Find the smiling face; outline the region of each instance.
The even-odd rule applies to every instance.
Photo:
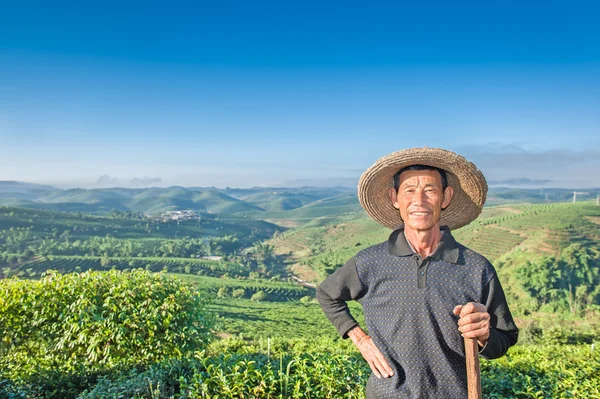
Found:
[[[448,206],[453,194],[453,188],[448,186],[444,192],[441,177],[439,172],[435,170],[408,170],[401,173],[400,178],[400,184],[397,193],[394,189],[390,189],[390,197],[395,208],[398,209],[405,225],[405,229],[410,229],[418,231],[432,230],[435,227],[439,227],[438,223],[440,219],[442,210]]]

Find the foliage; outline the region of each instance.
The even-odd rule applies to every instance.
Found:
[[[7,379],[22,383],[40,383],[45,380],[68,376],[79,376],[85,380],[98,373],[139,364],[149,364],[169,358],[182,358],[205,346],[212,338],[211,329],[216,321],[207,308],[207,298],[189,285],[179,280],[141,270],[135,270],[129,273],[114,271],[63,275],[52,272],[39,281],[9,279],[0,281],[0,368]]]
[[[315,336],[333,338],[338,335],[335,329],[324,315],[319,305],[315,303],[303,303],[299,301],[279,302],[263,301],[257,302],[246,299],[232,298],[221,299],[217,298],[208,306],[212,312],[219,315],[219,331],[229,335],[234,334],[245,338],[288,337],[306,338]],[[362,309],[358,303],[352,301],[349,305],[351,313],[358,321],[364,325],[364,320]]]
[[[540,307],[547,305],[550,301],[554,301],[554,306],[558,309],[568,310],[575,315],[595,305],[600,305],[600,252],[597,248],[583,247],[579,244],[572,244],[563,250],[558,258],[552,257],[545,257],[541,261],[527,262],[517,270],[518,276],[523,286],[533,297],[537,299]]]
[[[230,262],[222,260],[218,261],[201,259],[179,258],[125,258],[104,256],[100,257],[56,256],[48,256],[27,261],[18,266],[12,266],[8,268],[9,276],[18,275],[19,272],[31,269],[35,276],[39,276],[47,270],[56,270],[62,273],[76,272],[78,267],[82,270],[107,270],[112,269],[121,270],[133,268],[144,268],[149,271],[159,272],[167,270],[174,273],[184,273],[187,269],[188,274],[193,274],[211,276],[221,276],[228,274],[235,276],[248,276],[249,270],[235,262]]]
[[[161,361],[145,367],[132,367],[128,372],[109,373],[88,384],[87,391],[79,393],[79,399],[120,398],[247,398],[309,398],[313,399],[346,398],[365,399],[364,387],[371,370],[358,352],[347,340],[302,338],[298,339],[275,339],[267,346],[265,340],[247,342],[239,339],[228,339],[213,342],[206,350],[184,359]],[[491,361],[481,360],[482,390],[485,398],[513,398],[517,399],[540,398],[600,398],[600,352],[587,345],[545,345],[522,346],[516,345],[505,357]],[[6,384],[0,382],[0,395],[18,392],[30,394],[33,388]]]
[[[251,300],[254,301],[258,302],[262,301],[266,299],[267,295],[264,291],[258,291],[252,295]]]

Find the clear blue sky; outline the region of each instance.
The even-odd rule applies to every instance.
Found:
[[[442,147],[457,151],[477,163],[491,182],[512,179],[550,180],[546,186],[575,187],[600,187],[600,2],[483,2],[273,2],[71,2],[14,2],[0,5],[0,179],[92,187],[101,175],[105,185],[128,185],[132,178],[154,178],[151,184],[232,187],[339,179],[352,182],[378,158],[395,150],[416,146]]]

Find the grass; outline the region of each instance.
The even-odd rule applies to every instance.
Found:
[[[266,281],[250,279],[218,278],[183,274],[174,274],[168,273],[196,286],[200,291],[211,292],[215,297],[218,293],[219,289],[224,288],[228,289],[228,298],[224,299],[226,304],[237,299],[229,298],[235,290],[245,290],[244,297],[249,298],[257,292],[262,291],[267,294],[266,301],[288,301],[299,300],[301,297],[314,295],[314,290],[306,288],[296,284],[278,281]]]
[[[219,333],[226,336],[233,335],[254,339],[270,337],[293,338],[327,337],[333,339],[339,337],[335,329],[325,316],[319,305],[315,303],[285,302],[256,302],[240,299],[222,299],[216,298],[209,307],[219,315]],[[352,301],[349,305],[352,314],[364,328],[364,319],[361,305]]]

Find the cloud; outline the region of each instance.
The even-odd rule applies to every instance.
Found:
[[[481,167],[531,167],[536,168],[549,167],[555,167],[559,165],[568,165],[596,163],[600,161],[600,149],[589,149],[580,151],[576,151],[567,149],[535,150],[528,150],[514,144],[503,144],[491,143],[486,145],[477,145],[465,146],[461,151],[466,157],[474,162]]]
[[[103,186],[106,186],[118,184],[118,179],[112,177],[108,175],[102,175],[97,179],[96,184]]]
[[[547,186],[568,188],[577,187],[600,187],[600,149],[592,148],[580,150],[560,149],[530,150],[516,144],[506,144],[490,143],[485,145],[471,145],[457,149],[458,153],[465,156],[468,160],[476,164],[490,182],[501,184],[543,184]],[[513,183],[497,183],[511,181]]]

